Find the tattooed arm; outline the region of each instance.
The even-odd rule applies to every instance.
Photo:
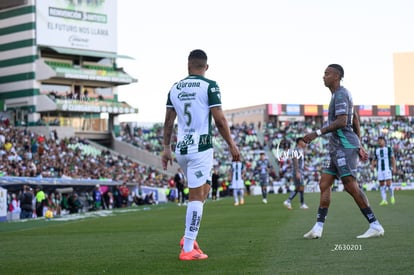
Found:
[[[164,149],[161,156],[162,159],[163,169],[166,170],[169,162],[171,166],[172,164],[172,159],[171,144],[170,144],[173,131],[174,123],[175,120],[177,116],[177,114],[174,108],[167,108],[165,117],[163,143]]]
[[[358,137],[360,139],[361,139],[360,130],[360,118],[358,112],[354,109],[353,115],[353,119],[352,126],[353,130]]]
[[[369,156],[367,152],[363,146],[362,145],[361,135],[360,128],[360,118],[358,112],[354,109],[353,117],[352,126],[354,132],[358,137],[360,139],[360,143],[361,145],[359,149],[359,156],[362,161],[364,161],[368,160]]]
[[[336,117],[336,118],[332,123],[325,127],[320,129],[320,133],[318,134],[317,132],[313,132],[309,134],[305,135],[303,139],[304,139],[305,143],[309,143],[314,140],[314,139],[320,135],[321,135],[332,132],[338,129],[340,129],[346,126],[347,122],[347,114],[343,114],[345,115],[340,115]]]

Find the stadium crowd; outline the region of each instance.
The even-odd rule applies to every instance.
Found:
[[[81,179],[108,179],[116,181],[139,182],[143,182],[153,185],[156,179],[150,167],[142,166],[126,157],[118,156],[113,156],[109,151],[101,151],[88,144],[87,140],[83,140],[77,137],[59,139],[55,131],[48,137],[31,132],[28,128],[15,128],[2,125],[0,129],[0,176],[29,177],[54,178]]]
[[[156,203],[151,194],[143,194],[140,190],[140,186],[148,186],[166,188],[168,193],[175,188],[173,179],[148,166],[140,164],[124,156],[114,156],[109,150],[103,151],[97,149],[78,137],[60,139],[53,130],[48,137],[34,133],[28,128],[15,128],[2,121],[0,125],[0,176],[46,178],[107,180],[124,183],[135,187],[128,189],[129,193],[122,197],[122,184],[111,187],[101,186],[86,194],[81,201],[77,192],[64,194],[54,191],[45,194],[43,199],[44,209],[43,213],[38,212],[35,216],[42,215],[49,208],[53,208],[56,214],[63,212],[75,213],[88,206],[87,210]],[[246,123],[231,126],[231,132],[234,139],[240,147],[246,170],[246,187],[254,185],[257,180],[255,167],[261,151],[267,152],[276,165],[270,174],[271,181],[288,189],[292,180],[291,156],[296,138],[319,127],[310,121],[305,122],[286,122],[277,127],[270,123],[261,127]],[[393,177],[393,182],[414,182],[414,175],[413,120],[399,118],[382,122],[366,121],[361,122],[362,143],[372,156],[379,136],[384,136],[394,151],[397,164],[397,172]],[[132,144],[143,150],[147,150],[158,155],[162,149],[162,140],[163,130],[162,125],[157,124],[151,127],[133,127],[128,124],[123,124],[118,139]],[[306,147],[305,161],[307,185],[316,185],[319,179],[319,172],[326,157],[327,140],[324,136]],[[215,129],[213,138],[215,149],[215,168],[219,171],[221,188],[219,191],[221,196],[228,194],[229,182],[227,177],[230,163],[229,154],[224,142]],[[362,183],[376,183],[376,172],[367,161],[361,164],[358,172]],[[9,211],[18,210],[21,204],[18,200],[24,190],[9,193]],[[30,188],[34,198],[34,214],[36,207],[35,200],[38,192],[35,188]],[[175,197],[166,195],[174,202]],[[102,194],[95,194],[97,189]]]
[[[251,124],[234,125],[230,127],[232,135],[241,148],[241,153],[246,166],[246,176],[250,184],[255,184],[256,178],[255,168],[260,152],[266,151],[271,153],[270,156],[274,157],[275,163],[280,166],[274,168],[270,175],[273,181],[288,186],[292,178],[292,167],[291,162],[295,139],[321,127],[311,121],[297,122],[285,122],[280,126],[276,127],[270,122],[262,128]],[[363,146],[370,154],[372,160],[374,150],[378,144],[377,140],[379,136],[385,136],[388,145],[392,147],[394,151],[398,171],[393,177],[393,182],[414,182],[414,165],[411,161],[414,157],[413,119],[401,117],[378,122],[369,120],[361,121],[361,138]],[[160,153],[162,149],[162,125],[155,125],[151,128],[133,127],[128,124],[124,124],[119,139],[132,144],[144,150],[148,150],[156,154]],[[327,159],[327,149],[328,139],[324,136],[307,146],[305,156],[306,160],[305,164],[307,184],[316,184],[319,179],[319,172],[323,164]],[[229,154],[224,142],[215,130],[214,134],[215,156],[215,166],[218,167],[222,182],[226,182],[227,175],[230,163]],[[361,163],[358,172],[360,183],[376,183],[376,170],[372,168],[370,162]]]
[[[57,215],[61,209],[69,213],[74,213],[86,209],[92,210],[97,209],[95,202],[97,200],[102,201],[98,208],[106,208],[127,206],[118,202],[117,194],[121,184],[110,186],[100,186],[101,196],[94,197],[93,191],[81,194],[75,190],[69,194],[57,192],[58,187],[54,188],[48,188],[46,195],[40,186],[43,179],[55,178],[68,180],[93,180],[110,181],[118,183],[127,183],[130,187],[127,204],[141,204],[154,203],[151,194],[144,194],[139,187],[144,186],[163,186],[166,181],[165,176],[151,167],[140,164],[124,156],[114,155],[108,150],[101,151],[90,145],[87,140],[74,137],[59,139],[56,131],[51,131],[49,136],[40,135],[27,128],[16,128],[10,125],[4,119],[0,123],[0,177],[35,178],[28,190],[33,194],[33,216],[42,216],[48,208],[52,208]],[[18,189],[12,185],[4,186],[10,190],[8,194],[8,212],[20,212],[22,203],[19,199],[24,192],[24,186],[17,185]],[[42,211],[36,211],[40,204],[36,203],[36,199],[42,203]],[[37,194],[42,191],[41,195]]]
[[[377,185],[376,178],[376,169],[372,169],[371,164],[375,149],[378,145],[378,137],[383,136],[387,141],[387,145],[391,146],[394,152],[397,166],[397,173],[393,175],[393,182],[414,182],[414,166],[411,160],[414,158],[413,133],[413,121],[405,118],[399,118],[392,120],[387,120],[380,122],[376,122],[368,120],[361,122],[361,136],[362,144],[369,153],[371,159],[367,162],[361,162],[359,167],[358,174],[359,182],[364,184],[369,183]],[[311,123],[290,123],[282,129],[276,129],[273,127],[267,127],[265,131],[267,143],[276,157],[280,155],[280,151],[291,149],[295,139],[320,127]],[[308,182],[314,181],[318,182],[319,176],[318,171],[320,171],[324,162],[327,158],[328,137],[324,136],[309,144],[306,150],[306,160],[305,164]],[[282,159],[280,163],[281,167],[282,175],[289,179],[291,176],[291,165],[289,165],[289,160],[285,161]]]

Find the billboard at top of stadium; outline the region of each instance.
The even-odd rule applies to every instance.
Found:
[[[116,0],[96,0],[92,1],[88,0],[42,0],[36,2],[36,19],[37,45],[62,47],[76,49],[108,52],[117,53],[117,4]]]
[[[286,114],[289,115],[301,115],[300,109],[300,105],[298,104],[287,104],[286,107]]]

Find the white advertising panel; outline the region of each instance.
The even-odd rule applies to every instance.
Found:
[[[1,187],[0,188],[0,222],[7,221],[7,190]]]
[[[37,45],[52,46],[79,49],[98,51],[111,52],[116,53],[117,37],[117,4],[116,0],[41,0],[36,2],[36,19]]]

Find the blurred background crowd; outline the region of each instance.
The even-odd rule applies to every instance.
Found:
[[[154,204],[158,202],[151,192],[143,192],[143,186],[164,188],[169,201],[176,201],[176,192],[173,177],[148,165],[140,163],[128,157],[115,154],[110,150],[101,150],[86,140],[75,137],[59,138],[56,131],[51,131],[49,136],[39,135],[27,128],[16,128],[3,122],[0,126],[0,177],[21,177],[37,179],[37,184],[28,185],[10,188],[8,196],[9,212],[22,213],[24,193],[32,193],[32,217],[44,216],[47,210],[51,209],[55,215],[124,207],[135,205]],[[302,122],[286,122],[276,126],[270,123],[265,125],[244,124],[231,126],[232,136],[239,146],[246,169],[245,183],[247,188],[256,184],[257,179],[255,171],[256,163],[261,152],[265,152],[272,165],[270,174],[271,186],[280,187],[272,192],[286,192],[292,183],[292,158],[288,156],[295,148],[295,139],[320,127],[311,121]],[[413,121],[408,119],[396,119],[379,122],[366,121],[361,122],[362,144],[372,157],[379,136],[384,136],[394,151],[398,170],[393,176],[393,182],[405,183],[414,181]],[[130,123],[123,123],[118,140],[158,155],[162,152],[163,125],[158,124],[148,127],[134,126]],[[320,170],[327,157],[327,147],[328,139],[324,136],[309,144],[305,150],[306,184],[309,191],[316,190]],[[228,178],[230,162],[228,149],[216,129],[213,138],[215,150],[215,169],[219,175],[220,189],[220,196],[226,196],[230,189]],[[97,184],[89,189],[65,188],[42,186],[40,180],[49,178],[64,179],[68,182],[72,180],[100,180],[103,184]],[[376,186],[376,170],[372,168],[370,162],[360,163],[358,174],[360,184],[370,184]]]

